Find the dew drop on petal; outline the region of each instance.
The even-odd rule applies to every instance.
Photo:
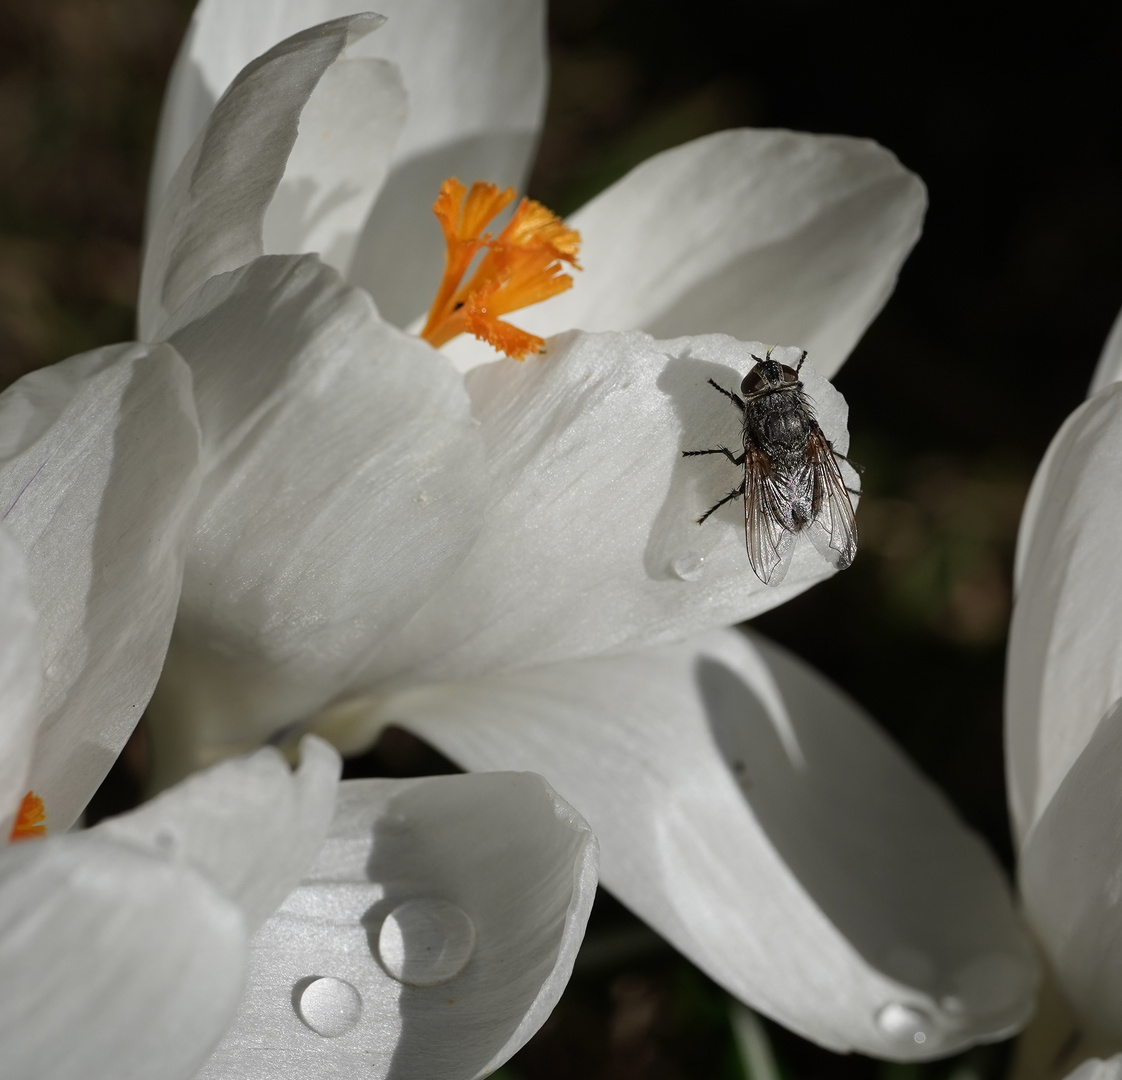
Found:
[[[879,1010],[876,1016],[876,1023],[882,1032],[901,1044],[912,1042],[919,1044],[925,1043],[931,1031],[931,1019],[923,1010],[911,1005],[895,1002],[886,1005]]]
[[[675,576],[684,581],[695,581],[699,579],[703,570],[704,557],[695,551],[689,551],[677,556],[672,560],[670,567],[671,571]]]
[[[300,993],[297,1002],[297,1013],[307,1026],[322,1036],[332,1038],[345,1034],[357,1024],[362,1011],[362,999],[358,990],[350,983],[334,977],[318,977],[309,982]]]
[[[451,902],[438,899],[414,899],[401,904],[386,917],[379,932],[378,952],[386,972],[399,981],[410,985],[429,986],[440,984],[453,978],[463,969],[474,951],[476,936],[475,927],[468,915]]]

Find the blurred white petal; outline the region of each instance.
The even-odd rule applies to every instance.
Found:
[[[169,325],[170,339],[191,366],[203,429],[204,480],[172,652],[154,705],[166,726],[177,713],[191,713],[195,736],[224,754],[248,748],[321,706],[341,690],[352,669],[447,584],[477,535],[488,483],[481,435],[461,379],[430,346],[383,323],[365,293],[344,286],[333,271],[308,257],[265,257],[235,272],[211,280]]]
[[[45,674],[37,739],[28,786],[44,799],[50,830],[63,831],[72,824],[109,769],[142,714],[160,672],[179,596],[184,551],[198,486],[199,436],[188,369],[168,346],[115,345],[27,374],[0,395],[0,518],[25,553],[31,598],[39,614],[39,641]]]
[[[242,910],[250,933],[264,922],[302,878],[321,847],[333,817],[341,762],[336,751],[323,741],[310,736],[302,741],[300,766],[293,773],[277,750],[268,747],[246,757],[231,759],[191,777],[133,811],[101,822],[91,830],[123,844],[138,846],[156,856],[190,865]]]
[[[467,768],[535,769],[586,816],[602,846],[602,883],[735,996],[824,1046],[898,1059],[933,1058],[1014,1032],[1032,1011],[1037,975],[1033,953],[1013,911],[1007,886],[993,857],[932,786],[849,700],[809,668],[761,640],[722,630],[681,645],[407,692],[382,704],[375,718],[408,726]]]
[[[550,1014],[570,974],[596,888],[596,843],[585,822],[538,777],[522,773],[395,780],[344,781],[329,838],[307,877],[251,940],[248,985],[238,1016],[218,1050],[199,1074],[200,1080],[266,1080],[295,1070],[303,1080],[349,1076],[458,1080],[487,1075],[525,1043]]]
[[[1122,379],[1122,312],[1120,312],[1113,324],[1098,361],[1088,392],[1089,398],[1105,387]]]
[[[465,380],[485,439],[492,491],[483,531],[455,577],[391,640],[352,686],[475,677],[488,672],[679,639],[690,633],[743,620],[778,605],[835,572],[805,538],[799,540],[792,565],[781,587],[768,587],[751,572],[745,551],[743,502],[735,499],[701,526],[695,520],[744,477],[721,456],[684,459],[681,450],[738,444],[743,416],[707,380],[735,389],[766,346],[713,335],[659,342],[644,334],[572,334],[553,339],[546,354],[517,365],[505,360],[471,370]],[[802,376],[824,432],[842,454],[848,447],[845,399],[806,362]]]
[[[1115,1046],[1122,1038],[1122,871],[1122,707],[1116,703],[1101,721],[1065,775],[1022,845],[1019,875],[1026,910],[1064,994],[1077,1011],[1083,1032],[1106,1038]]]
[[[1093,1059],[1084,1062],[1067,1076],[1066,1080],[1122,1080],[1122,1055],[1115,1055],[1107,1060]]]
[[[548,303],[534,306],[513,321],[544,337],[573,327],[591,331],[641,329],[661,338],[714,332],[805,347],[818,370],[827,377],[835,373],[890,295],[901,266],[919,236],[926,204],[924,184],[888,151],[868,140],[769,130],[733,130],[708,136],[650,158],[573,215],[568,223],[580,231],[582,273],[575,274],[574,288]]]
[[[1122,598],[1117,550],[1122,528],[1122,386],[1115,383],[1078,408],[1056,435],[1034,482],[1018,542],[1020,580],[1010,633],[1006,693],[1006,747],[1011,812],[1018,837],[1022,839],[1043,811],[1073,762],[1080,756],[1104,713],[1122,694],[1122,636],[1117,617]]]
[[[241,912],[190,867],[168,863],[85,832],[0,848],[0,1033],[4,1077],[19,1080],[187,1080],[220,1037],[236,1007],[244,976],[246,932]]]
[[[139,303],[140,338],[153,339],[164,320],[212,275],[232,270],[265,252],[266,224],[273,239],[307,239],[307,214],[331,208],[318,239],[346,246],[380,182],[402,113],[402,92],[395,71],[357,60],[329,80],[311,111],[302,149],[294,153],[293,173],[278,210],[293,213],[298,203],[304,224],[287,229],[268,213],[298,139],[301,117],[325,73],[351,43],[379,26],[381,17],[367,14],[327,23],[287,39],[247,66],[221,100],[173,178],[152,224],[146,246]],[[326,109],[339,106],[340,93],[359,89],[374,97],[349,100],[340,118],[340,138],[374,138],[370,147],[354,145],[323,154],[318,164],[313,144],[322,142]],[[335,170],[361,162],[373,172],[343,179]]]

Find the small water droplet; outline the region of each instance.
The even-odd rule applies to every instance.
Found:
[[[362,1011],[362,999],[358,990],[348,982],[334,977],[316,977],[300,993],[297,1004],[297,1012],[303,1022],[311,1029],[324,1037],[333,1038],[345,1034],[357,1024]]]
[[[403,902],[387,916],[382,925],[378,941],[379,956],[388,974],[403,983],[419,986],[430,986],[445,982],[456,976],[470,959],[475,946],[476,935],[474,925],[466,913],[448,901],[436,899],[417,899]]]
[[[921,1045],[926,1042],[932,1027],[931,1018],[922,1010],[915,1006],[894,1002],[882,1007],[876,1015],[876,1022],[881,1031],[900,1043],[913,1042]]]
[[[694,551],[690,551],[677,556],[672,560],[670,568],[672,573],[680,579],[686,581],[696,581],[701,577],[705,557]]]

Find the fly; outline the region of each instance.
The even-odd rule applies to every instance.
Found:
[[[767,585],[778,586],[786,574],[799,532],[805,532],[821,555],[838,570],[849,567],[857,551],[857,528],[852,502],[837,460],[846,460],[834,450],[818,423],[798,375],[808,353],[804,350],[795,369],[772,360],[770,347],[764,359],[752,355],[756,363],[740,383],[742,397],[709,380],[709,384],[732,401],[743,415],[743,453],[736,457],[727,447],[682,452],[684,457],[723,453],[735,465],[745,467],[742,484],[719,501],[697,520],[700,525],[722,505],[742,496],[744,501],[746,546],[752,571]]]

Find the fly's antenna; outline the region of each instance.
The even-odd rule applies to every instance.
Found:
[[[766,358],[767,362],[771,360],[771,356],[775,347],[774,345],[767,349]]]

